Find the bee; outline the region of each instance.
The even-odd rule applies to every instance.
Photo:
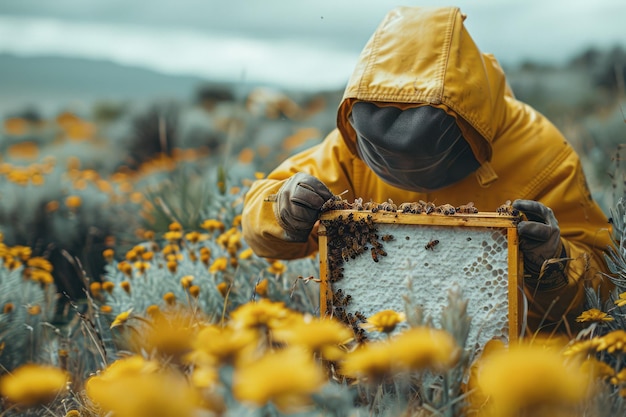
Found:
[[[500,215],[504,215],[519,216],[520,212],[511,205],[511,200],[507,200],[505,203],[498,207],[496,211]]]
[[[364,200],[360,197],[355,199],[352,205],[352,209],[355,210],[360,211],[364,210],[363,201]]]
[[[468,202],[468,203],[464,205],[461,205],[455,209],[459,213],[478,213],[478,209],[475,207],[473,202]]]
[[[378,208],[379,204],[370,200],[370,201],[363,204],[363,209],[366,210],[372,211],[374,213],[378,211]]]
[[[348,324],[352,325],[356,324],[356,320],[353,314],[354,313],[347,313],[347,320]]]
[[[398,206],[399,211],[403,212],[404,213],[419,214],[423,212],[423,207],[420,203],[414,202],[407,202],[400,204],[399,208]]]
[[[365,322],[367,321],[367,317],[361,312],[359,311],[355,311],[355,315],[360,321]]]
[[[426,202],[422,200],[420,200],[419,203],[420,203],[422,207],[422,211],[427,214],[429,214],[435,211],[436,207],[434,203],[432,202]]]
[[[397,207],[392,200],[392,199],[389,198],[388,201],[383,203],[379,205],[379,209],[384,211],[393,212],[397,212]]]
[[[445,215],[452,215],[456,213],[456,211],[455,207],[449,204],[444,204],[436,207],[436,211]]]
[[[425,246],[425,249],[428,250],[434,250],[435,246],[436,246],[439,244],[439,240],[435,239],[431,239]]]
[[[354,330],[355,334],[355,339],[358,344],[362,344],[366,342],[367,342],[368,337],[367,336],[364,329],[360,328]]]
[[[332,268],[331,266],[331,274],[330,278],[331,282],[336,282],[340,280],[344,277],[343,272],[343,268]]]
[[[377,248],[373,247],[371,249],[371,256],[373,261],[375,262],[379,262],[378,253]]]
[[[347,190],[340,194],[334,195],[328,200],[323,204],[319,211],[323,212],[333,210],[346,210],[351,208],[350,202],[349,204],[347,200],[343,199],[342,195],[348,192]]]
[[[335,206],[336,203],[341,201],[343,199],[339,196],[334,195],[333,197],[332,197],[323,204],[320,210],[323,212],[333,210]]]
[[[382,242],[383,241],[386,242],[394,240],[394,236],[390,234],[386,234],[381,237]]]
[[[337,306],[345,307],[346,306],[350,303],[352,297],[348,294],[344,295],[342,290],[340,288],[335,294],[334,299],[336,307]]]

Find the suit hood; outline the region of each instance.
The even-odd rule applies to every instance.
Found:
[[[356,135],[348,120],[354,101],[366,101],[405,108],[428,105],[442,109],[455,118],[477,159],[486,168],[492,156],[492,142],[506,115],[506,97],[513,97],[502,70],[493,56],[480,52],[464,26],[465,17],[457,7],[432,8],[412,7],[398,7],[389,12],[380,24],[364,48],[346,88],[338,112],[337,126],[350,150],[356,152],[355,142]],[[488,174],[495,179],[495,173]]]

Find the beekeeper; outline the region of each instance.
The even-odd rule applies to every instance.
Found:
[[[528,316],[530,328],[543,324],[542,332],[571,326],[584,307],[584,285],[599,286],[605,296],[612,286],[601,272],[606,270],[603,253],[611,243],[607,218],[590,194],[578,155],[557,128],[540,113],[515,98],[496,59],[477,47],[464,26],[465,15],[456,7],[429,8],[399,7],[389,12],[365,46],[349,81],[338,109],[337,126],[321,143],[286,160],[264,179],[254,182],[246,197],[242,225],[245,240],[260,257],[291,259],[310,255],[318,249],[317,226],[321,206],[334,195],[347,191],[342,197],[347,200],[410,202],[422,200],[459,205],[471,202],[481,211],[493,211],[507,200],[528,217],[518,225],[521,250],[524,256],[525,282],[531,308]]]

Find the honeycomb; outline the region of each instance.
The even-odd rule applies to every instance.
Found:
[[[479,349],[492,339],[509,340],[509,267],[507,229],[487,227],[457,227],[392,223],[375,223],[372,228],[378,238],[385,236],[383,248],[386,255],[373,257],[368,249],[352,257],[343,256],[339,264],[328,261],[333,292],[350,296],[350,302],[340,307],[348,314],[370,316],[379,311],[389,309],[405,311],[405,297],[410,297],[414,305],[422,308],[424,313],[432,319],[434,325],[439,326],[443,309],[448,303],[448,295],[451,290],[460,289],[463,297],[468,301],[467,312],[471,319],[470,333],[467,346]],[[334,242],[329,235],[328,248],[347,245],[346,241]],[[340,277],[332,272],[340,265],[342,269]]]

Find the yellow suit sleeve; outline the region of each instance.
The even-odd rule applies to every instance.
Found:
[[[301,243],[287,242],[283,231],[277,220],[275,197],[283,183],[297,172],[306,172],[320,179],[335,195],[348,190],[345,198],[352,198],[353,190],[350,179],[352,154],[348,149],[339,133],[335,130],[329,134],[322,143],[293,156],[282,163],[264,179],[255,181],[246,195],[242,217],[242,226],[244,239],[258,256],[277,259],[292,259],[304,257],[313,254],[318,248],[316,224],[307,242]]]
[[[585,287],[599,288],[601,295],[605,299],[613,286],[607,276],[607,266],[603,255],[611,243],[609,222],[600,208],[591,198],[578,156],[568,147],[558,168],[552,171],[545,187],[538,194],[536,199],[552,209],[558,221],[567,261],[565,271],[568,282],[563,286],[540,291],[527,285],[526,292],[529,297],[529,308],[532,312],[529,316],[529,324],[536,329],[541,322],[543,327],[566,321],[571,325],[576,325],[575,319],[584,310]],[[579,329],[570,329],[574,332]]]

